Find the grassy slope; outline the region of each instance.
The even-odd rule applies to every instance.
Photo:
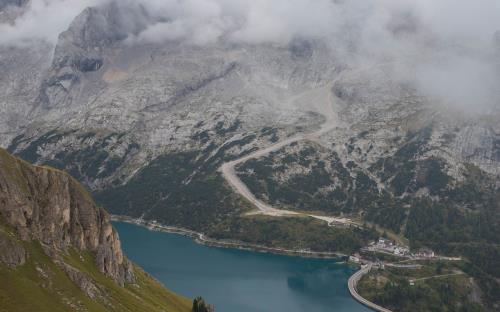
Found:
[[[64,261],[90,277],[104,295],[102,299],[92,300],[71,281],[67,274],[46,255],[38,242],[27,242],[19,241],[13,230],[0,219],[0,235],[23,246],[28,254],[28,262],[15,268],[9,268],[0,262],[0,311],[76,311],[80,310],[101,311],[190,311],[191,301],[169,291],[135,265],[135,273],[138,281],[134,284],[127,284],[123,288],[97,270],[93,255],[83,252],[71,251],[64,255]],[[22,191],[30,192],[24,176],[31,167],[28,163],[12,156],[0,148],[0,161],[6,178],[16,181]],[[90,197],[82,186],[82,192]],[[45,169],[59,171],[51,168]]]
[[[94,264],[94,258],[90,253],[80,252],[73,250],[63,256],[64,261],[89,276],[98,287],[103,295],[103,298],[92,300],[71,281],[64,271],[45,254],[38,242],[22,242],[17,240],[12,230],[5,226],[0,226],[0,235],[5,235],[23,246],[29,255],[28,261],[24,264],[11,269],[0,263],[0,311],[76,311],[80,310],[99,311],[190,311],[191,301],[169,291],[143,271],[135,265],[135,273],[138,281],[134,284],[126,284],[123,288],[100,272]]]

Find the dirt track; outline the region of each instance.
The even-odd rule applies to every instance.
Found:
[[[339,80],[340,76],[328,85],[322,87],[304,92],[295,97],[291,100],[292,104],[303,103],[307,104],[310,110],[325,116],[325,121],[317,132],[305,134],[301,134],[285,139],[267,147],[263,148],[243,157],[223,164],[219,170],[223,176],[233,189],[240,194],[258,208],[258,213],[273,216],[279,216],[304,215],[304,214],[292,211],[275,208],[257,199],[236,174],[235,167],[251,159],[259,158],[293,143],[306,140],[316,141],[324,134],[332,130],[339,125],[339,120],[337,114],[334,109],[335,101],[335,96],[332,94],[331,89],[335,82]],[[354,224],[351,220],[344,218],[340,218],[307,214],[308,216],[325,221],[329,224],[335,223]]]

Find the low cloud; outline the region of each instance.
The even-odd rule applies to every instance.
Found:
[[[127,44],[144,43],[160,43],[174,40],[196,45],[207,45],[225,41],[235,43],[256,44],[269,43],[286,45],[295,38],[322,40],[353,62],[381,62],[390,60],[404,63],[404,67],[398,69],[398,74],[407,72],[405,79],[411,79],[425,94],[449,103],[456,103],[459,108],[475,108],[494,103],[499,79],[498,70],[500,43],[500,35],[497,35],[497,52],[495,52],[494,34],[500,29],[500,1],[495,0],[279,0],[119,0],[116,4],[143,10],[147,19],[144,29],[128,36]],[[98,5],[110,0],[32,0],[27,10],[12,23],[0,24],[0,44],[19,44],[35,39],[40,39],[55,43],[58,36],[85,7]]]
[[[340,7],[330,0],[218,0],[186,0],[182,1],[170,0],[160,1],[138,0],[141,5],[153,17],[152,22],[144,31],[131,37],[128,41],[143,42],[158,42],[181,39],[191,43],[201,45],[214,43],[223,38],[231,41],[257,44],[264,43],[287,43],[294,37],[298,36],[310,38],[322,37],[335,31],[335,24],[339,19],[337,15]]]
[[[67,29],[72,20],[86,7],[97,5],[103,1],[97,0],[31,0],[28,4],[23,14],[19,15],[12,23],[6,22],[0,24],[0,45],[20,45],[27,44],[33,40],[44,40],[53,43],[55,43],[59,34],[63,31]],[[4,11],[9,10],[8,6]],[[0,21],[2,16],[0,14]]]

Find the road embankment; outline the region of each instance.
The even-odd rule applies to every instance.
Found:
[[[383,312],[392,312],[391,310],[387,309],[367,300],[360,295],[357,291],[357,285],[361,278],[371,270],[372,266],[371,264],[364,266],[350,277],[348,281],[348,288],[350,293],[353,298],[362,304],[376,311]]]

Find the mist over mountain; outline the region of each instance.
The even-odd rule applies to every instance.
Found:
[[[500,238],[500,29],[500,2],[492,0],[351,0],[74,0],[0,0],[0,145],[27,161],[63,169],[89,188],[99,203],[112,213],[202,232],[213,238],[238,239],[250,243],[268,243],[267,238],[281,235],[295,219],[273,218],[273,233],[255,242],[254,228],[269,228],[267,221],[245,215],[251,208],[224,173],[223,166],[261,205],[294,212],[307,212],[366,221],[407,239],[412,247],[428,246],[444,254],[464,256],[473,263],[474,277],[481,281],[484,302],[498,306]],[[298,239],[297,246],[329,251],[336,244]],[[334,227],[336,232],[361,242],[368,237]]]
[[[230,142],[241,142],[226,152],[233,156],[295,133],[308,133],[325,121],[335,129],[323,135],[321,141],[343,156],[344,163],[354,160],[366,168],[379,159],[395,152],[399,145],[398,138],[433,125],[432,147],[426,154],[447,158],[449,174],[460,180],[461,162],[471,162],[492,174],[498,174],[498,126],[494,120],[499,113],[499,75],[498,4],[494,1],[481,0],[472,4],[466,1],[331,1],[327,0],[259,1],[188,0],[184,1],[74,1],[70,7],[64,0],[34,1],[3,2],[0,29],[0,66],[5,74],[0,79],[0,89],[4,95],[0,128],[2,145],[20,153],[24,151],[31,161],[64,163],[57,166],[75,166],[72,170],[92,188],[99,189],[126,181],[153,159],[166,153],[226,146]],[[90,165],[69,165],[68,154],[97,149],[96,144],[112,135],[120,137],[102,145],[106,153],[100,165],[88,172]],[[364,132],[373,132],[373,138],[360,143],[360,151],[354,154],[345,142]],[[323,91],[335,95],[334,118],[326,117]],[[275,136],[250,137],[267,126],[275,130]]]
[[[86,6],[112,6],[126,16],[120,25],[127,38],[123,41],[130,45],[153,43],[181,42],[197,46],[225,43],[258,45],[269,44],[284,46],[297,39],[324,41],[352,67],[375,62],[393,62],[398,64],[394,70],[401,80],[411,82],[426,95],[436,98],[445,104],[471,113],[486,112],[498,107],[498,88],[494,82],[499,80],[499,59],[494,40],[496,31],[500,30],[500,23],[497,13],[500,9],[498,2],[491,0],[483,0],[472,2],[463,0],[417,1],[376,0],[335,1],[329,0],[257,1],[195,0],[177,1],[131,0],[115,2],[103,0],[73,1],[68,6],[67,1],[55,0],[34,0],[26,4],[26,9],[12,21],[0,24],[0,45],[21,45],[35,39],[43,39],[55,44],[58,36]],[[24,3],[6,1],[3,9]]]

